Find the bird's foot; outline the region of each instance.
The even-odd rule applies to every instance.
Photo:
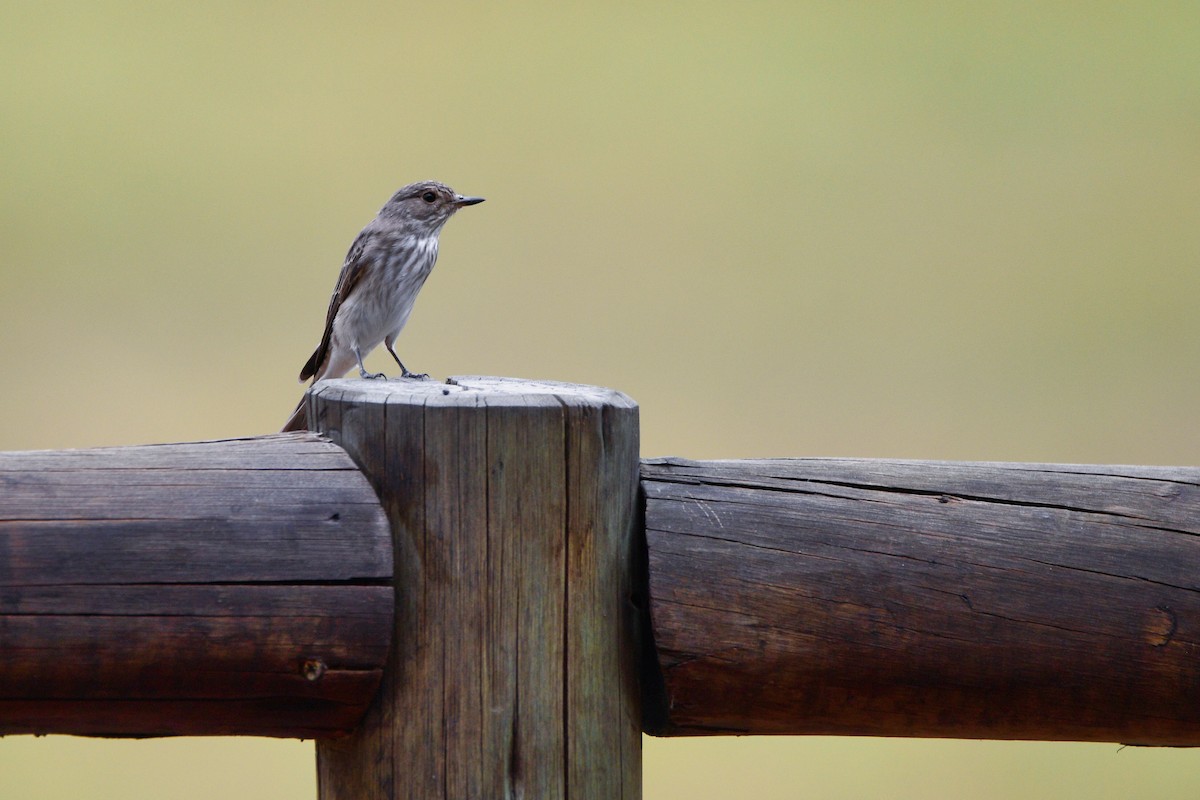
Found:
[[[401,377],[407,379],[421,380],[428,379],[429,375],[426,373],[414,373],[404,368]]]
[[[360,378],[373,380],[380,379],[387,380],[387,375],[381,372],[377,373],[370,373],[364,370],[360,370]]]

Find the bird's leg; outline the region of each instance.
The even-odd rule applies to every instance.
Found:
[[[393,340],[385,339],[385,346],[388,351],[402,370],[401,378],[418,379],[424,379],[429,377],[427,373],[414,373],[408,370],[398,357],[393,348]]]
[[[378,373],[369,373],[365,368],[363,362],[363,357],[359,348],[355,346],[352,351],[356,357],[361,379],[386,379],[386,375],[382,372]]]

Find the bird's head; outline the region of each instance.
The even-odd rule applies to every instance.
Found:
[[[459,208],[483,202],[484,198],[460,195],[444,184],[434,181],[421,181],[399,189],[380,211],[380,217],[393,219],[424,228],[430,233],[436,233]]]

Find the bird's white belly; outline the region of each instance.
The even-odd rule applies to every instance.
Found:
[[[357,347],[364,356],[390,335],[398,334],[408,320],[419,292],[435,263],[437,252],[436,239],[427,244],[419,244],[414,259],[389,280],[368,282],[365,278],[343,302],[335,320],[333,332],[335,339],[352,349]]]

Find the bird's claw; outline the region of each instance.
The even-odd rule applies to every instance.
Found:
[[[381,372],[377,373],[370,373],[363,371],[359,375],[364,379],[375,380],[380,379],[387,380],[387,375]]]
[[[406,370],[402,373],[401,377],[407,379],[421,380],[429,378],[428,373],[416,373]]]

